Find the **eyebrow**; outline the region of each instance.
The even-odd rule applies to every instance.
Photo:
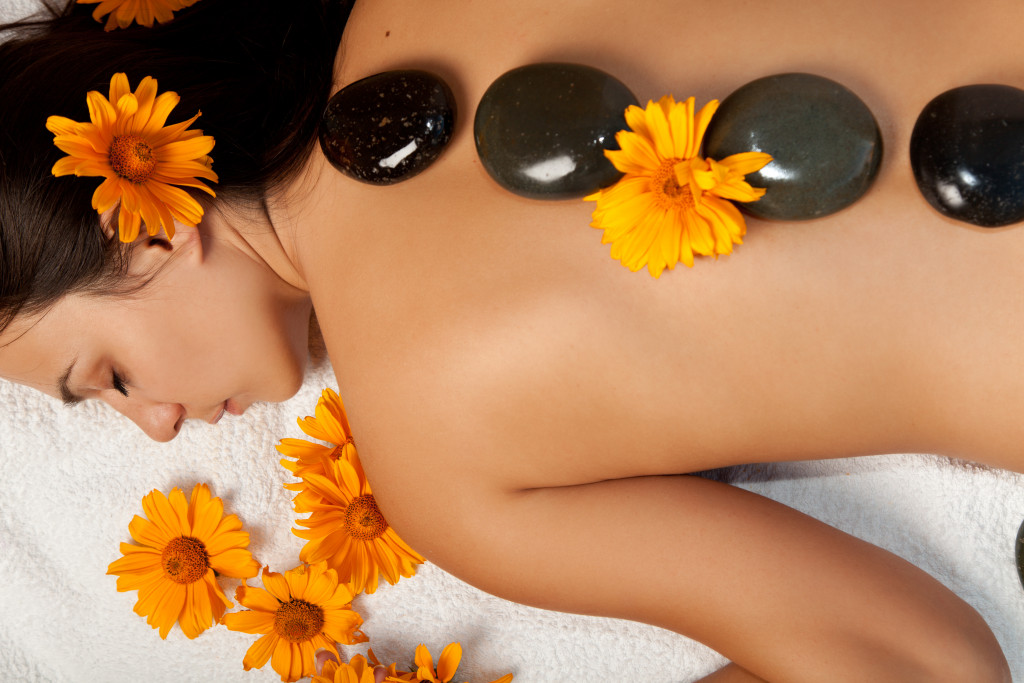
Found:
[[[72,406],[82,402],[84,399],[71,391],[69,384],[70,377],[77,361],[76,357],[69,365],[58,379],[56,384],[61,398],[65,406]]]

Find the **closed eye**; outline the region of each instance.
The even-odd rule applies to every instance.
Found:
[[[112,371],[112,384],[113,388],[127,398],[129,394],[126,382],[116,371]]]

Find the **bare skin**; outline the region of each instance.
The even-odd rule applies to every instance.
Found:
[[[427,68],[447,78],[457,94],[462,119],[450,148],[429,171],[395,189],[364,186],[333,172],[319,155],[272,214],[279,236],[312,297],[374,491],[393,526],[428,558],[486,591],[540,607],[636,619],[698,638],[737,663],[708,680],[833,681],[1010,680],[998,644],[974,611],[945,588],[901,559],[761,497],[681,473],[741,463],[893,452],[930,452],[1023,471],[1024,299],[1024,230],[978,230],[944,219],[928,207],[914,186],[906,149],[916,115],[932,97],[956,85],[985,82],[1019,84],[1024,70],[1017,29],[1024,20],[1024,6],[1013,0],[914,2],[668,2],[663,0],[499,3],[374,1],[357,3],[343,45],[337,86],[394,68]],[[669,93],[705,102],[763,75],[803,70],[837,79],[861,95],[880,121],[887,149],[880,177],[866,197],[840,214],[805,224],[748,223],[748,237],[733,256],[666,273],[659,281],[613,262],[590,224],[590,203],[528,201],[502,191],[484,173],[475,155],[470,125],[476,103],[492,80],[510,68],[537,61],[576,61],[605,69],[629,84],[643,100]]]
[[[273,214],[275,226],[311,294],[369,475],[391,524],[428,558],[487,591],[541,607],[642,620],[697,638],[737,662],[708,680],[821,681],[1010,680],[996,641],[976,613],[948,590],[901,559],[763,498],[724,485],[678,474],[738,463],[914,451],[964,457],[1021,471],[1024,301],[1021,290],[1024,231],[981,231],[941,218],[917,194],[905,149],[917,113],[938,92],[970,82],[1018,82],[1024,63],[1015,29],[1024,19],[1024,6],[1008,0],[962,3],[732,2],[720,3],[622,2],[412,3],[376,0],[357,4],[343,45],[337,86],[393,68],[427,68],[447,78],[459,100],[461,123],[449,151],[429,171],[396,189],[363,186],[334,173],[318,155]],[[493,79],[512,67],[543,60],[580,62],[603,68],[627,82],[643,100],[669,92],[704,103],[762,75],[804,70],[837,79],[858,93],[877,115],[887,151],[878,183],[859,203],[835,216],[804,224],[773,225],[750,220],[748,238],[733,256],[666,273],[658,282],[611,261],[597,231],[587,228],[592,204],[531,202],[503,192],[485,175],[474,153],[470,123],[475,104]]]

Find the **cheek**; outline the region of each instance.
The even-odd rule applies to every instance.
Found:
[[[240,390],[251,391],[261,400],[276,402],[287,400],[299,390],[303,381],[307,357],[308,331],[308,312],[303,319],[301,310],[292,312],[250,301],[218,317],[216,324],[203,333],[201,344],[217,360],[207,364],[209,373],[223,373],[223,381],[242,383]],[[201,353],[203,349],[196,349],[195,353]]]

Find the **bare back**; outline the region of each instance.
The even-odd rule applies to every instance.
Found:
[[[1024,21],[1024,6],[1010,0],[957,2],[667,2],[426,2],[358,1],[340,53],[337,87],[388,69],[417,68],[437,72],[452,85],[461,112],[454,139],[439,161],[421,175],[394,188],[362,185],[333,171],[318,154],[274,224],[295,234],[301,273],[309,287],[368,474],[387,517],[428,559],[498,596],[555,609],[638,619],[693,636],[768,680],[1003,680],[1005,665],[994,638],[974,611],[919,569],[780,505],[714,482],[673,475],[742,462],[917,451],[960,455],[1021,470],[1024,301],[1019,263],[1024,254],[1024,230],[978,230],[940,217],[916,192],[906,150],[917,112],[934,96],[959,84],[1024,82],[1024,62],[1015,28]],[[748,235],[733,255],[650,278],[615,263],[590,223],[591,203],[530,201],[502,191],[483,171],[475,152],[470,121],[487,85],[510,68],[538,61],[573,61],[604,69],[627,83],[642,100],[667,94],[719,100],[751,79],[803,70],[838,80],[862,97],[880,122],[886,150],[878,181],[861,201],[831,217],[804,223],[748,222]],[[623,563],[649,571],[640,585],[623,575]],[[729,680],[755,680],[738,669]]]
[[[413,408],[391,394],[443,398],[449,409],[471,417],[459,429],[494,430],[484,438],[508,439],[509,418],[561,456],[521,462],[530,472],[507,472],[510,484],[527,487],[654,473],[676,473],[743,462],[917,450],[1002,460],[1013,457],[1024,433],[1017,416],[1024,394],[1024,359],[1016,341],[1024,331],[1024,303],[1017,264],[1024,253],[1024,231],[979,230],[944,219],[926,205],[914,186],[906,149],[916,115],[931,98],[950,87],[975,82],[1013,82],[1024,70],[1013,30],[1024,9],[1012,2],[985,2],[966,15],[957,3],[887,3],[880,0],[868,6],[845,3],[640,3],[516,3],[497,12],[487,3],[358,3],[342,50],[339,85],[391,68],[429,68],[446,78],[456,91],[461,115],[452,146],[429,172],[395,189],[361,186],[326,169],[320,176],[304,262],[342,389],[353,404],[354,419],[385,427]],[[719,100],[743,83],[768,74],[804,70],[836,79],[860,94],[881,122],[886,149],[880,179],[862,201],[832,217],[804,223],[764,223],[748,219],[749,235],[733,256],[670,272],[657,281],[612,262],[597,230],[588,227],[592,203],[529,201],[502,191],[481,169],[472,142],[472,114],[487,85],[509,68],[542,60],[575,61],[601,67],[629,84],[643,101],[665,93]],[[641,462],[620,462],[624,448],[645,453]],[[985,435],[1004,434],[1006,443],[986,442]]]

